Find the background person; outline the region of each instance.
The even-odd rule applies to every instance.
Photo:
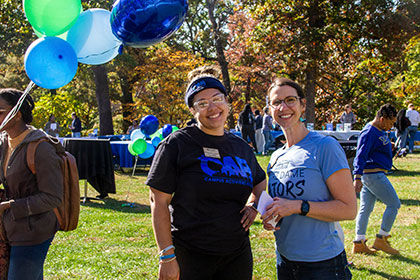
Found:
[[[51,114],[48,121],[45,126],[44,129],[45,132],[50,135],[54,137],[59,137],[60,126],[59,125],[55,120],[55,116],[52,114]]]
[[[408,108],[408,109],[406,113],[406,116],[409,120],[411,124],[408,128],[408,137],[409,149],[409,153],[413,153],[414,147],[414,142],[415,136],[417,132],[417,128],[420,122],[420,116],[419,112],[414,109],[414,105],[409,103]]]
[[[260,111],[258,109],[254,111],[255,119],[255,138],[258,152],[261,153],[264,149],[264,137],[262,133],[263,119],[264,118],[260,115]]]
[[[352,108],[351,104],[346,104],[345,106],[345,110],[340,117],[339,121],[343,124],[348,123],[352,124],[351,125],[351,128],[353,128],[353,126],[356,122],[356,117],[354,113],[352,112]]]
[[[275,230],[277,257],[277,272],[278,279],[351,279],[351,273],[348,266],[344,245],[339,233],[335,228],[337,221],[354,219],[357,208],[356,196],[353,188],[350,170],[343,150],[337,141],[332,138],[308,130],[300,120],[306,108],[306,101],[302,88],[292,80],[284,78],[276,78],[268,90],[270,110],[275,122],[280,125],[286,139],[286,144],[272,154],[268,168],[268,190],[274,201],[267,209],[266,213],[262,216],[264,228],[268,230]],[[273,217],[277,223],[276,228],[268,223]]]
[[[252,279],[252,257],[248,231],[258,212],[248,204],[257,201],[266,184],[265,173],[259,165],[249,145],[240,138],[224,130],[229,108],[226,98],[226,90],[220,81],[214,77],[214,68],[199,68],[192,72],[185,98],[187,105],[197,121],[196,125],[187,126],[171,134],[159,144],[151,166],[146,184],[150,186],[151,208],[154,233],[161,256],[159,272],[159,279],[202,279],[226,280],[235,279],[248,280]],[[168,210],[170,204],[172,211]]]
[[[134,119],[133,121],[132,119],[132,125],[128,127],[126,134],[131,134],[133,130],[138,129],[140,128],[138,120]]]
[[[72,137],[79,138],[81,137],[81,122],[79,118],[75,112],[74,111],[71,115],[72,119],[72,122],[70,126],[69,125],[69,129],[71,129],[72,133]]]
[[[377,249],[393,255],[399,254],[398,250],[392,248],[388,240],[391,237],[390,232],[397,215],[401,204],[397,194],[391,183],[385,173],[392,168],[392,144],[387,136],[386,132],[392,128],[396,120],[397,111],[391,104],[385,104],[379,109],[374,120],[368,123],[363,129],[358,139],[356,156],[354,160],[354,186],[357,192],[360,192],[360,207],[356,222],[356,236],[353,242],[353,253],[360,253],[373,254]],[[382,219],[381,227],[373,245],[373,250],[366,245],[366,233],[369,217],[373,209],[377,199],[381,200],[386,206]]]
[[[271,131],[273,127],[272,121],[272,117],[269,114],[269,107],[265,107],[264,110],[263,122],[262,131],[264,138],[264,144],[263,155],[267,155],[269,151],[269,149],[274,142],[274,138]]]
[[[406,109],[402,109],[398,112],[395,126],[396,128],[396,133],[397,139],[399,136],[399,140],[398,147],[400,149],[406,148],[408,132],[408,128],[411,124],[409,120],[406,116]]]
[[[32,122],[32,110],[34,106],[32,98],[28,95],[14,118],[10,120],[2,130],[0,141],[0,179],[5,189],[8,200],[1,202],[0,209],[7,238],[11,247],[8,279],[43,279],[43,265],[51,242],[59,226],[56,216],[53,210],[61,204],[63,195],[62,175],[60,166],[61,160],[57,154],[55,147],[46,142],[40,143],[35,153],[36,171],[36,177],[27,166],[26,152],[28,143],[45,137],[45,133],[28,125]],[[0,89],[0,123],[4,121],[5,117],[16,104],[23,93],[15,89]]]
[[[241,131],[242,138],[247,142],[248,142],[248,136],[253,146],[255,152],[258,153],[258,147],[255,138],[255,120],[251,109],[251,105],[250,104],[246,104],[243,110],[239,115],[238,123],[240,127]]]

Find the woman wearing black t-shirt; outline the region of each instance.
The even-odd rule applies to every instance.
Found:
[[[214,77],[215,68],[199,68],[194,71],[186,93],[185,100],[191,112],[197,121],[196,125],[188,126],[173,133],[163,140],[158,147],[146,182],[150,187],[151,207],[153,227],[160,254],[159,279],[210,279],[252,279],[252,256],[248,234],[248,230],[257,215],[256,210],[251,205],[257,201],[266,184],[265,173],[259,165],[252,150],[244,140],[229,133],[224,130],[229,108],[226,98],[227,93],[221,82]]]

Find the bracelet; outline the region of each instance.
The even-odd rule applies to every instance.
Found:
[[[176,259],[176,256],[173,257],[167,260],[160,260],[159,264],[168,263]]]
[[[164,255],[159,257],[160,260],[165,260],[176,257],[175,254],[170,254],[168,255]]]
[[[159,252],[159,255],[162,256],[163,254],[164,253],[171,249],[174,249],[175,248],[174,245],[169,245],[169,246],[165,248]]]

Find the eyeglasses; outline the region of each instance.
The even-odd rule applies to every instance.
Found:
[[[269,103],[271,104],[269,104],[272,108],[277,109],[278,109],[280,105],[284,102],[284,104],[288,107],[294,107],[292,106],[296,105],[297,101],[301,99],[301,97],[295,96],[288,96],[284,99],[277,99]]]
[[[225,99],[225,95],[221,93],[209,99],[200,100],[194,103],[193,105],[197,107],[199,110],[203,110],[207,109],[210,105],[210,102],[217,106],[224,104],[226,100]]]

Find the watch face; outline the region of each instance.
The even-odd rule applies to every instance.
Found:
[[[307,201],[303,201],[301,207],[301,215],[306,215],[309,211],[309,203]]]

